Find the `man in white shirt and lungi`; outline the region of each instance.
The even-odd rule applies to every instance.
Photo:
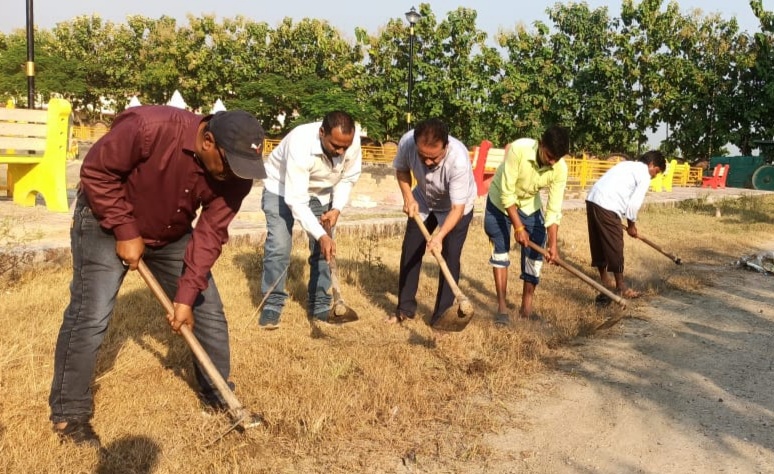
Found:
[[[641,293],[627,287],[624,279],[624,250],[622,217],[627,219],[626,231],[633,238],[638,237],[636,223],[637,215],[646,195],[651,179],[666,168],[665,158],[661,152],[653,150],[645,153],[635,161],[624,161],[617,164],[603,175],[593,186],[586,199],[588,228],[592,265],[598,269],[602,284],[614,290],[624,298],[637,298]],[[596,302],[604,304],[609,303],[607,298],[600,294]],[[614,274],[614,281],[610,281],[609,272]]]

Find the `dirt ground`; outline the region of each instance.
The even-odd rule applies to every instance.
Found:
[[[486,442],[503,460],[485,472],[518,473],[700,473],[719,472],[742,473],[774,473],[774,308],[774,277],[730,266],[698,267],[690,269],[713,283],[696,292],[672,291],[655,297],[626,312],[626,317],[617,325],[567,348],[558,370],[541,375],[518,402],[508,407],[513,426],[505,432],[488,435]]]

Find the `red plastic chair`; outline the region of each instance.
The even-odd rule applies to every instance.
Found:
[[[478,148],[476,152],[475,161],[473,164],[473,172],[477,188],[477,195],[481,196],[486,194],[488,190],[488,183],[485,183],[485,168],[488,152],[492,148],[492,143],[487,140],[483,140]]]
[[[702,178],[702,187],[710,187],[714,189],[726,187],[726,181],[730,165],[728,164],[723,165],[718,163],[714,168],[712,176],[707,176]]]

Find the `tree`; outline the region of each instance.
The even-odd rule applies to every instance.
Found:
[[[141,66],[135,78],[135,83],[148,103],[162,104],[168,102],[175,90],[179,90],[185,96],[187,92],[182,86],[182,79],[187,73],[181,69],[185,64],[185,47],[182,36],[179,32],[174,18],[163,16],[157,20],[139,16],[129,17],[130,27],[138,38],[142,38],[142,47],[139,53],[138,62]]]
[[[724,147],[733,137],[730,131],[735,115],[734,97],[739,87],[736,79],[737,55],[744,55],[737,45],[739,41],[738,28],[735,20],[725,21],[715,14],[703,18],[695,16],[685,17],[678,23],[680,27],[667,43],[668,51],[664,53],[661,63],[663,67],[663,82],[669,85],[667,89],[660,91],[661,96],[658,103],[658,119],[670,125],[671,132],[668,141],[681,150],[684,157],[693,158],[704,158],[727,153]]]
[[[751,119],[758,139],[772,139],[774,135],[774,14],[763,9],[762,0],[750,0],[750,5],[754,13],[761,23],[761,31],[754,34],[754,43],[750,43],[755,55],[753,68],[747,77],[752,83],[746,82],[755,101],[754,109],[759,112]]]
[[[497,48],[487,45],[487,34],[476,27],[477,11],[461,7],[438,19],[428,3],[418,6],[422,17],[415,26],[415,53],[409,57],[409,27],[402,18],[391,19],[373,35],[357,27],[354,42],[346,41],[328,22],[309,18],[296,22],[287,17],[274,28],[241,16],[217,22],[213,15],[189,16],[187,25],[179,26],[169,17],[154,19],[130,15],[122,25],[104,21],[98,16],[81,16],[36,33],[36,90],[46,98],[57,93],[71,100],[76,110],[99,110],[103,99],[114,99],[119,111],[135,93],[147,104],[165,103],[178,88],[192,108],[206,112],[217,98],[225,99],[227,107],[248,109],[260,117],[269,132],[280,135],[296,122],[316,120],[330,109],[349,110],[375,139],[397,139],[406,131],[407,93],[409,62],[414,61],[413,115],[416,120],[436,116],[448,121],[452,134],[471,145],[486,138],[501,146],[519,136],[537,136],[550,124],[561,123],[572,130],[573,149],[602,153],[613,151],[639,152],[649,133],[665,123],[670,131],[662,149],[692,157],[724,153],[723,146],[729,141],[748,154],[758,139],[774,136],[774,16],[762,8],[762,0],[750,0],[750,6],[761,21],[762,31],[753,35],[740,34],[735,20],[681,14],[677,1],[649,0],[622,0],[621,18],[610,18],[606,8],[591,9],[586,3],[560,2],[547,10],[551,25],[541,22],[496,34]],[[0,35],[0,94],[19,99],[26,93],[24,30]]]
[[[448,13],[447,18],[436,25],[428,4],[421,4],[421,11],[423,16],[416,28],[419,35],[415,81],[416,118],[441,117],[448,123],[451,134],[466,143],[476,143],[488,137],[489,124],[497,121],[491,115],[497,113],[497,109],[485,106],[501,77],[501,64],[495,51],[486,45],[487,34],[475,27],[476,11],[462,7]]]
[[[632,90],[625,74],[625,61],[614,53],[620,51],[621,36],[616,33],[617,22],[609,17],[606,8],[591,10],[585,3],[557,5],[549,11],[549,16],[554,22],[557,30],[551,38],[554,61],[559,69],[555,75],[555,80],[559,88],[551,105],[552,121],[557,121],[571,128],[574,148],[598,154],[609,150],[630,151],[637,142],[635,109],[632,105]]]
[[[362,74],[350,79],[360,101],[369,103],[377,112],[376,119],[382,129],[386,131],[385,138],[398,139],[406,130],[406,118],[405,113],[407,109],[406,94],[408,58],[402,51],[408,49],[407,39],[408,33],[401,20],[391,19],[378,36],[369,36],[365,30],[359,29],[355,31],[359,46],[365,51],[366,62],[362,68]]]
[[[422,16],[415,26],[415,40],[414,57],[410,58],[410,34],[408,25],[401,19],[391,19],[377,36],[368,36],[364,30],[355,30],[358,43],[363,48],[366,61],[361,76],[353,79],[362,101],[370,102],[379,115],[378,120],[391,139],[398,139],[407,129],[409,63],[413,60],[414,82],[412,100],[412,125],[418,120],[431,117],[441,117],[447,122],[453,135],[467,143],[474,143],[491,136],[492,124],[496,123],[500,108],[491,106],[490,97],[496,93],[502,72],[501,58],[496,49],[486,46],[486,33],[475,28],[476,12],[462,7],[449,13],[447,19],[438,23],[429,4],[422,3],[419,9]]]
[[[281,75],[292,80],[310,77],[329,79],[340,84],[342,77],[347,77],[347,71],[362,59],[358,48],[346,42],[334,28],[326,21],[305,18],[294,25],[291,18],[285,18],[276,29],[269,32],[268,37],[269,43],[266,56],[266,68],[273,73]]]
[[[505,143],[519,137],[539,136],[548,124],[562,122],[562,107],[568,105],[568,99],[557,100],[566,88],[561,67],[555,60],[555,52],[551,43],[550,28],[540,21],[534,23],[534,30],[529,30],[523,25],[519,25],[513,33],[501,33],[498,37],[498,42],[508,55],[504,63],[504,77],[501,84],[500,98],[503,115],[498,128],[500,143]]]
[[[25,96],[26,92],[26,77],[25,73],[26,53],[26,37],[21,33],[14,33],[3,37],[0,46],[0,90],[9,98],[18,99]]]
[[[53,39],[44,50],[52,56],[59,58],[61,70],[58,74],[51,72],[51,74],[63,78],[72,75],[72,81],[62,81],[57,91],[71,102],[75,110],[82,112],[91,108],[96,116],[101,108],[103,99],[115,99],[120,95],[124,95],[132,78],[133,66],[137,63],[134,55],[140,47],[131,43],[129,32],[125,26],[103,21],[98,15],[76,17],[70,21],[59,23],[52,31]]]

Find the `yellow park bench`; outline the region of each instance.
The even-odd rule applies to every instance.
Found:
[[[47,110],[0,108],[0,164],[7,164],[7,186],[8,194],[13,196],[13,202],[22,206],[30,207],[35,205],[36,193],[42,195],[49,210],[57,212],[68,212],[68,205],[66,183],[66,161],[69,144],[69,130],[71,106],[68,101],[61,99],[53,99],[49,102]]]

